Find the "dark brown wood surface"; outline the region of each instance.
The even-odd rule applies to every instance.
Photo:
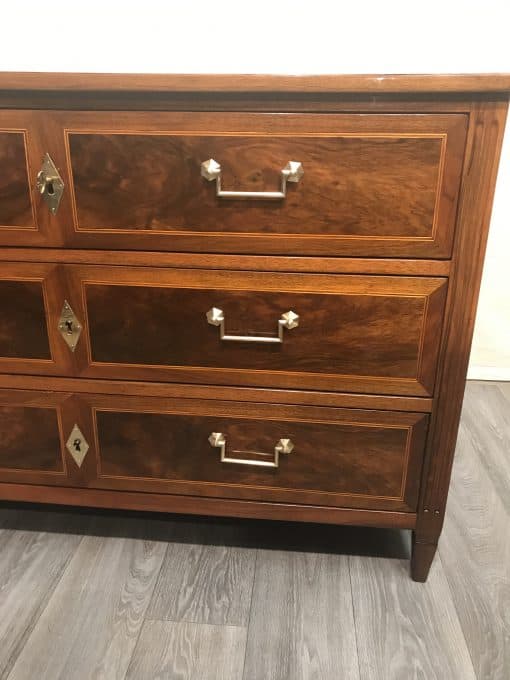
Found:
[[[62,277],[63,271],[58,265],[43,263],[9,263],[0,263],[0,372],[12,373],[56,375],[70,375],[73,369],[73,357],[58,331],[58,321],[65,297],[65,288]]]
[[[24,131],[4,131],[0,130],[0,166],[2,170],[0,176],[0,229],[12,227],[34,229],[34,218],[29,187],[26,146]]]
[[[26,280],[0,280],[0,358],[18,358],[50,360],[51,358],[45,309],[43,282]]]
[[[433,398],[387,395],[361,394],[332,391],[276,389],[247,388],[232,386],[223,386],[118,380],[57,377],[29,375],[12,375],[0,373],[0,388],[6,388],[27,390],[36,389],[45,389],[57,392],[92,393],[122,395],[133,395],[141,397],[156,397],[186,399],[197,398],[254,402],[323,406],[372,410],[402,411],[424,413],[431,413]]]
[[[82,231],[127,230],[287,234],[291,233],[360,236],[408,236],[412,238],[432,238],[442,147],[442,137],[342,137],[340,129],[337,137],[296,137],[221,135],[194,136],[167,134],[67,132],[76,206],[77,228]],[[214,182],[210,183],[200,175],[200,163],[211,157],[221,163],[222,189],[260,192],[280,190],[280,173],[290,159],[300,160],[306,172],[298,184],[288,183],[286,198],[278,201],[258,200],[224,200],[216,198]]]
[[[63,245],[63,224],[58,217],[52,215],[36,187],[37,175],[41,167],[45,153],[52,153],[57,135],[48,118],[28,109],[20,110],[5,110],[0,104],[0,161],[1,165],[0,188],[0,245],[33,247],[52,246],[57,247]],[[59,159],[55,157],[57,164]]]
[[[94,264],[110,266],[118,265],[204,269],[232,269],[234,263],[236,269],[248,271],[282,271],[292,273],[315,273],[376,274],[422,276],[445,276],[449,274],[451,264],[449,260],[391,259],[379,258],[297,257],[257,256],[186,253],[174,253],[151,251],[111,251],[99,250],[15,248],[0,248],[0,261],[11,262],[45,262],[79,264]]]
[[[462,115],[401,116],[208,114],[196,113],[153,114],[149,120],[139,113],[82,113],[52,114],[52,120],[62,140],[55,140],[55,151],[65,139],[69,169],[68,180],[72,211],[67,217],[67,199],[61,211],[63,222],[74,221],[75,231],[68,233],[69,245],[132,249],[194,250],[210,252],[319,254],[390,255],[445,257],[450,253],[467,118]],[[200,163],[212,157],[222,164],[222,184],[225,189],[259,191],[279,190],[281,169],[292,159],[303,163],[305,173],[299,184],[288,184],[288,196],[281,201],[217,199],[214,185],[200,175]]]
[[[475,93],[492,92],[501,93],[510,91],[510,73],[462,74],[344,74],[304,75],[248,74],[133,74],[28,72],[2,72],[0,76],[0,89],[10,91],[25,90],[48,91],[52,93],[84,91],[91,92],[133,92],[143,99],[143,92],[195,92],[202,91],[220,93],[236,92],[265,93],[285,92],[322,93],[351,93],[355,94],[396,93],[434,93],[435,97],[448,93]]]
[[[387,527],[398,529],[412,529],[416,522],[416,513],[391,511],[363,510],[351,508],[337,508],[326,506],[306,506],[293,504],[196,497],[171,494],[163,494],[92,489],[61,488],[39,485],[0,483],[0,500],[9,501],[39,503],[52,503],[71,506],[126,509],[183,514],[237,517],[304,522],[318,522],[328,524],[343,524],[356,526]]]
[[[90,479],[88,485],[116,489],[159,491],[200,495],[379,509],[414,510],[428,418],[422,414],[254,404],[249,407],[243,403],[214,401],[141,399],[137,397],[85,396],[81,399],[93,407],[97,432],[98,480]],[[220,450],[211,446],[208,439],[211,432],[223,432],[227,439],[227,453],[229,457],[268,462],[274,460],[274,447],[281,438],[291,438],[296,448],[289,454],[281,454],[278,469],[220,462]]]
[[[47,392],[8,390],[0,389],[0,482],[16,482],[32,484],[56,484],[69,483],[67,476],[67,465],[64,456],[62,426],[62,407],[70,395],[65,393],[53,394]]]
[[[385,394],[427,396],[433,392],[436,360],[446,288],[444,279],[401,277],[345,277],[174,270],[140,270],[127,268],[67,267],[72,293],[68,301],[89,329],[89,347],[85,338],[75,352],[82,376],[148,380],[198,381],[221,384],[344,390]],[[282,345],[251,342],[220,341],[220,329],[207,323],[206,313],[213,306],[224,310],[226,332],[233,335],[276,336],[279,317],[290,309],[300,315],[299,327],[284,332]]]

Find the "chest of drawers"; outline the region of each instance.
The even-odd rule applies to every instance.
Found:
[[[442,527],[507,104],[510,76],[135,76],[4,73],[0,83],[0,499],[399,528],[413,530],[412,577],[425,581]]]

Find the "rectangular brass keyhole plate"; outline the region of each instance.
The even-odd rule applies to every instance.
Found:
[[[49,208],[52,214],[56,214],[64,191],[64,183],[51,157],[46,153],[43,159],[42,167],[37,176],[36,186]]]
[[[78,343],[82,330],[82,326],[66,299],[65,300],[59,320],[58,327],[60,333],[72,352],[74,352]]]

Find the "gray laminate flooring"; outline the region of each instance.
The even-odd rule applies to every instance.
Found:
[[[510,383],[470,383],[467,388],[446,522],[438,553],[426,586],[409,580],[409,534],[402,532],[279,523],[188,518],[8,505],[0,505],[0,680],[510,680]]]

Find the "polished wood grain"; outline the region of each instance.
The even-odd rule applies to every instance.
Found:
[[[9,91],[26,90],[58,92],[135,92],[139,93],[150,92],[191,92],[204,91],[217,93],[240,92],[268,93],[283,92],[324,93],[328,92],[361,94],[390,93],[434,93],[435,97],[448,93],[508,93],[510,89],[510,74],[504,73],[458,74],[336,74],[310,75],[246,74],[142,74],[22,72],[2,72],[0,76],[0,89]]]
[[[0,261],[11,262],[47,262],[71,264],[93,264],[111,266],[123,265],[127,266],[226,269],[234,268],[249,271],[282,271],[292,273],[308,273],[381,274],[391,275],[446,276],[450,273],[450,260],[386,259],[382,258],[294,257],[230,255],[189,253],[172,253],[153,251],[118,251],[63,249],[0,248]]]
[[[42,247],[49,246],[58,247],[63,245],[62,234],[64,227],[58,217],[52,215],[36,187],[37,174],[42,165],[44,155],[48,152],[55,155],[54,160],[61,169],[57,149],[52,149],[55,145],[51,140],[56,139],[56,131],[47,116],[31,110],[30,103],[26,103],[21,109],[6,110],[0,103],[0,162],[2,171],[0,181],[0,245],[12,247]]]
[[[0,371],[6,373],[33,375],[69,375],[73,373],[75,364],[74,359],[58,330],[58,323],[66,293],[62,267],[48,263],[7,262],[0,265]]]
[[[16,406],[1,406],[0,408],[0,428],[2,435],[0,442],[0,469],[45,471],[52,472],[63,471],[63,463],[60,448],[59,430],[56,409],[46,408],[27,408]]]
[[[4,358],[51,359],[47,326],[43,284],[41,281],[19,280],[8,280],[2,279],[0,283],[0,307],[1,311],[0,320],[0,356]]]
[[[237,517],[305,522],[317,522],[327,524],[343,524],[355,526],[384,527],[411,529],[416,526],[416,513],[410,512],[368,510],[350,508],[314,505],[301,505],[290,503],[277,503],[187,496],[181,495],[80,488],[59,488],[50,486],[6,483],[0,482],[0,500],[104,508],[149,511],[198,515],[209,515],[213,517]]]
[[[0,389],[0,481],[5,482],[52,484],[66,484],[70,483],[64,451],[62,427],[62,416],[70,395],[64,392],[58,393]]]
[[[53,114],[54,124],[62,126],[66,139],[76,234],[69,234],[70,244],[129,249],[150,248],[151,243],[160,249],[230,252],[365,255],[393,254],[444,257],[450,253],[467,118],[463,115],[373,116],[218,114],[152,114],[150,121],[139,114]],[[301,160],[306,173],[298,184],[288,185],[288,195],[283,201],[227,201],[216,198],[214,187],[200,175],[200,162],[212,157],[222,164],[222,185],[228,189],[262,191],[279,189],[280,171],[289,160]]]
[[[433,393],[436,361],[446,289],[445,279],[398,277],[345,277],[174,270],[139,270],[123,268],[68,267],[72,293],[69,301],[80,318],[87,318],[88,334],[75,353],[83,377],[186,381],[225,384],[355,391],[383,394],[429,396]],[[282,345],[220,341],[219,328],[207,323],[206,312],[214,306],[225,311],[227,333],[237,335],[276,335],[278,319],[290,309],[300,315],[299,327],[285,331]]]
[[[433,399],[420,397],[405,397],[382,395],[371,395],[336,392],[322,392],[314,390],[293,390],[250,388],[244,388],[228,386],[197,385],[170,383],[151,383],[136,381],[97,380],[82,378],[64,378],[60,377],[12,375],[0,374],[0,388],[27,389],[45,389],[58,392],[90,393],[175,398],[195,398],[290,404],[298,404],[316,406],[328,406],[344,408],[359,408],[367,410],[379,410],[430,413]]]
[[[454,251],[454,267],[449,283],[448,304],[439,365],[438,394],[432,417],[422,481],[418,526],[415,535],[415,542],[436,546],[442,528],[458,429],[474,325],[474,321],[489,225],[492,202],[507,111],[506,103],[476,104],[473,107],[468,139],[466,168],[459,208],[459,225]],[[427,571],[415,559],[415,571],[422,579]],[[430,562],[430,550],[420,549],[425,561]]]
[[[206,402],[158,400],[141,400],[136,397],[111,398],[97,395],[84,398],[94,410],[97,433],[98,479],[90,479],[88,485],[103,488],[177,493],[254,500],[312,503],[350,507],[414,511],[418,487],[417,483],[428,418],[420,414],[256,405],[250,407],[232,402]],[[223,432],[227,440],[228,457],[267,462],[273,461],[275,444],[282,438],[290,438],[296,447],[289,455],[281,455],[278,469],[246,465],[221,463],[219,449],[211,447],[208,438],[211,432]]]
[[[4,131],[0,130],[0,166],[2,170],[0,177],[0,231],[5,227],[34,228],[34,222],[27,169],[26,141],[23,131]]]
[[[442,155],[442,137],[349,137],[319,138],[228,135],[192,136],[167,134],[68,133],[78,230],[128,230],[259,233],[284,234],[292,233],[383,237],[404,235],[413,238],[431,238],[436,204],[436,189]],[[300,159],[306,172],[298,186],[288,185],[286,198],[280,201],[223,201],[216,198],[214,185],[204,180],[199,171],[201,162],[210,158],[221,159],[223,189],[262,192],[280,189],[280,171],[290,159]]]

